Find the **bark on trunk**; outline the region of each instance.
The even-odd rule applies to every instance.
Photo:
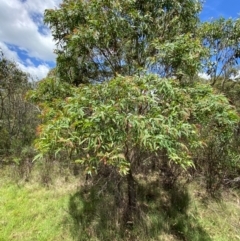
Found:
[[[128,220],[129,222],[133,221],[133,214],[136,209],[136,189],[133,176],[131,170],[130,170],[127,176],[128,188]]]

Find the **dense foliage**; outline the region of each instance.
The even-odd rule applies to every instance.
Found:
[[[25,96],[26,92],[32,89],[32,85],[29,81],[30,79],[28,75],[19,69],[19,68],[14,62],[7,59],[1,51],[0,56],[0,155],[3,157],[8,157],[12,155],[18,156],[26,146],[27,147],[30,146],[35,137],[35,129],[37,122],[37,107],[30,103],[25,100]]]
[[[197,1],[189,0],[157,1],[159,0],[143,1],[126,0],[116,1],[100,1],[96,0],[90,1],[71,1],[63,1],[59,9],[55,10],[46,10],[45,21],[50,26],[53,36],[59,47],[56,51],[57,55],[57,70],[61,78],[77,85],[80,83],[93,83],[111,79],[118,74],[125,75],[133,75],[144,69],[148,69],[162,76],[170,76],[174,74],[183,63],[181,62],[182,54],[186,54],[185,50],[181,53],[178,49],[183,49],[179,46],[187,38],[191,42],[189,53],[191,51],[195,41],[198,45],[196,51],[198,53],[196,57],[191,53],[193,63],[199,56],[199,46],[198,41],[194,37],[198,21],[198,14],[201,6]],[[160,50],[162,45],[168,45],[168,51],[170,51],[173,56],[178,50],[179,58],[169,62],[169,58],[164,57]],[[158,55],[162,55],[158,59],[154,61],[150,58]],[[175,41],[179,43],[178,45],[169,45],[170,43]],[[189,63],[189,58],[184,59]],[[190,35],[183,36],[190,33]]]
[[[148,75],[140,76],[124,77],[120,76],[108,82],[102,84],[73,87],[70,96],[64,99],[55,99],[55,106],[48,105],[44,116],[47,122],[39,127],[39,140],[36,147],[43,153],[47,153],[53,150],[57,152],[65,149],[77,158],[77,162],[84,164],[89,172],[95,171],[100,163],[116,166],[123,173],[127,173],[130,163],[134,161],[136,153],[142,151],[156,153],[161,150],[166,150],[169,159],[185,167],[192,165],[191,159],[195,148],[207,146],[208,138],[204,141],[200,135],[208,128],[209,139],[218,132],[222,135],[222,142],[227,142],[232,136],[234,127],[238,120],[236,113],[224,96],[215,94],[209,86],[198,84],[190,87],[182,88],[178,80],[161,79],[156,75]]]

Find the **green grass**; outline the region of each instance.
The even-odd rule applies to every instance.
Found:
[[[195,193],[195,198],[192,198],[192,210],[194,209],[198,211],[198,216],[195,217],[196,220],[198,220],[199,224],[204,228],[211,238],[211,240],[222,241],[229,241],[227,240],[239,241],[240,239],[240,194],[239,190],[233,190],[229,189],[222,192],[222,198],[218,200],[207,199],[203,200],[199,198],[197,198]]]
[[[47,188],[40,185],[35,182],[18,185],[3,178],[0,178],[0,241],[9,241],[13,240],[24,241],[65,241],[75,240],[79,241],[90,240],[97,241],[136,240],[143,241],[147,240],[172,241],[176,240],[197,241],[236,241],[240,240],[240,193],[236,190],[227,190],[222,193],[222,199],[217,200],[207,197],[203,190],[195,183],[183,188],[177,188],[171,191],[161,190],[157,194],[152,189],[154,196],[150,200],[142,199],[141,210],[135,223],[134,229],[121,229],[120,224],[117,219],[121,213],[112,205],[112,200],[111,196],[99,197],[99,193],[94,188],[91,192],[80,191],[77,189],[76,180],[65,182],[56,182]]]
[[[44,241],[63,240],[72,240],[68,227],[65,226],[64,223],[70,222],[67,211],[69,195],[69,191],[64,190],[62,187],[56,187],[48,189],[35,184],[20,186],[14,184],[9,183],[0,185],[0,241],[21,240],[27,241],[34,240]]]

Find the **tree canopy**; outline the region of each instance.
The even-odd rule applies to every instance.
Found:
[[[212,85],[216,83],[219,78],[222,79],[222,88],[226,80],[234,79],[237,74],[239,67],[240,48],[239,44],[240,32],[240,19],[227,19],[221,18],[209,22],[205,22],[200,26],[199,31],[200,36],[202,40],[203,46],[207,49],[207,54],[204,59],[203,66],[203,71],[208,74],[211,79]]]
[[[45,17],[45,22],[49,24],[58,46],[56,74],[49,77],[41,82],[37,90],[30,94],[31,99],[41,103],[43,123],[39,128],[39,136],[36,147],[43,153],[58,152],[64,149],[71,149],[78,161],[86,165],[89,170],[97,167],[97,163],[108,159],[111,165],[115,165],[121,170],[121,162],[124,168],[132,162],[125,151],[135,148],[155,153],[159,150],[166,150],[169,158],[183,166],[191,165],[191,148],[207,145],[201,136],[203,129],[207,129],[210,133],[214,132],[224,133],[226,142],[231,141],[232,135],[238,119],[236,114],[225,97],[217,94],[210,87],[195,83],[202,64],[209,55],[214,47],[207,42],[214,38],[213,42],[218,41],[210,30],[214,25],[217,29],[216,23],[201,25],[198,15],[201,9],[201,2],[190,0],[160,1],[152,0],[147,2],[130,0],[118,1],[79,1],[65,0],[57,10],[46,10]],[[219,38],[225,34],[220,33]]]
[[[36,147],[43,153],[49,153],[53,150],[57,152],[65,150],[75,156],[77,162],[83,164],[88,172],[96,171],[99,164],[115,166],[121,172],[126,174],[129,169],[129,165],[138,157],[137,152],[146,152],[150,154],[156,154],[162,150],[166,150],[169,159],[184,167],[193,166],[192,158],[197,147],[203,147],[209,143],[200,136],[205,128],[211,129],[208,134],[213,135],[218,131],[223,133],[226,141],[231,137],[238,118],[232,107],[228,103],[227,99],[221,95],[216,95],[210,87],[200,84],[195,85],[188,88],[182,88],[178,80],[161,79],[156,75],[147,75],[141,76],[132,76],[124,77],[120,76],[106,83],[86,86],[82,85],[77,88],[72,88],[71,96],[64,100],[60,99],[54,101],[59,108],[52,107],[47,110],[46,115],[47,123],[40,126],[40,137]]]
[[[56,49],[57,57],[57,66],[59,77],[76,85],[80,83],[93,83],[100,82],[116,77],[117,74],[125,75],[133,75],[145,69],[163,76],[170,76],[176,73],[183,66],[181,59],[185,58],[186,63],[190,61],[186,54],[190,54],[193,62],[196,66],[199,59],[201,47],[199,41],[195,39],[196,26],[199,21],[198,16],[201,6],[198,1],[190,0],[175,0],[171,1],[167,0],[161,1],[156,0],[144,1],[127,0],[115,1],[100,1],[96,0],[88,1],[83,0],[79,1],[67,0],[62,3],[59,9],[55,10],[46,10],[45,17],[45,22],[50,26],[54,38],[57,43],[58,49]],[[179,45],[186,41],[191,44],[188,51]],[[171,53],[168,57],[163,55],[162,48]],[[177,52],[178,57],[173,59]],[[170,44],[175,42],[178,44]]]

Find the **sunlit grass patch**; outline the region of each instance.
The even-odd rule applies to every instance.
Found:
[[[208,199],[203,201],[199,198],[192,198],[192,208],[195,207],[198,211],[198,216],[195,217],[201,225],[206,231],[210,236],[212,240],[221,241],[226,241],[231,240],[235,241],[240,240],[240,207],[240,194],[239,190],[233,190],[229,189],[222,192],[222,196],[220,200]]]
[[[69,232],[68,234],[69,229],[63,226],[63,220],[68,218],[67,209],[69,194],[62,191],[61,187],[50,188],[48,189],[38,185],[30,185],[20,186],[8,183],[0,187],[0,240],[22,240],[26,241],[31,240],[71,240]]]

